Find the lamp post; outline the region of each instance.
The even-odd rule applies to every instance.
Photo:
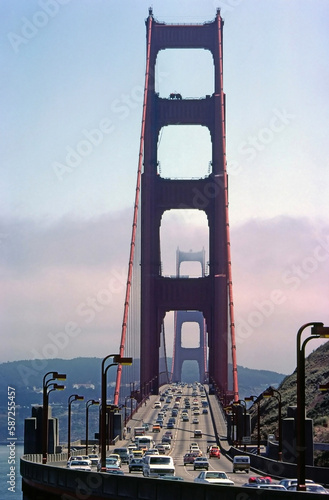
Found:
[[[105,357],[102,361],[101,368],[101,420],[100,433],[101,455],[101,471],[104,472],[106,471],[106,425],[107,403],[107,381],[106,383],[107,376],[107,372],[110,367],[117,365],[132,365],[132,358],[124,358],[117,354],[110,354]],[[109,358],[113,358],[113,362],[105,368],[105,363]]]
[[[254,395],[252,395],[252,396],[244,398],[245,401],[255,401],[255,402],[257,405],[257,455],[260,455],[260,403],[262,395],[261,395],[258,397]]]
[[[70,395],[68,399],[68,460],[70,456],[70,450],[71,432],[71,405],[73,401],[80,400],[84,400],[84,396],[80,396],[76,394],[72,394],[74,395]]]
[[[263,397],[265,398],[274,397],[278,402],[278,440],[279,444],[278,449],[278,461],[282,461],[282,408],[281,393],[277,390],[271,387],[269,387],[265,392],[264,390]]]
[[[125,414],[124,421],[125,426],[127,422],[127,400],[131,399],[131,396],[129,395],[125,397],[124,404]]]
[[[91,399],[86,402],[86,437],[85,441],[86,447],[86,455],[88,455],[88,434],[89,416],[89,407],[93,405],[100,405],[100,402],[96,400]]]
[[[48,394],[54,390],[64,390],[66,386],[53,383],[51,383],[55,380],[63,381],[66,380],[66,374],[61,374],[57,372],[47,372],[43,378],[43,402],[42,425],[42,463],[47,464],[48,443],[48,400],[49,402]],[[47,379],[50,374],[52,378]],[[47,390],[52,387],[49,391]]]
[[[320,322],[309,322],[300,327],[297,334],[297,431],[296,440],[297,462],[297,491],[306,491],[305,478],[306,457],[305,416],[305,346],[311,339],[318,338],[329,338],[329,327],[324,327],[324,324]],[[303,332],[307,327],[311,327],[311,336],[307,337],[301,345],[301,336]]]

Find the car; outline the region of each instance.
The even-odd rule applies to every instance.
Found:
[[[161,429],[159,424],[154,424],[152,430],[154,432],[160,432]]]
[[[168,421],[167,425],[167,429],[174,429],[175,426],[173,422]]]
[[[170,451],[171,447],[171,446],[170,442],[164,441],[166,442],[162,442],[163,448],[168,451]]]
[[[204,414],[208,414],[208,409],[207,408],[203,408],[202,413]]]
[[[194,417],[192,421],[192,424],[199,424],[199,419],[196,417]]]
[[[78,455],[76,456],[71,456],[68,458],[67,465],[69,465],[69,463],[73,460],[84,460],[82,455]]]
[[[192,452],[190,453],[186,453],[183,458],[183,462],[184,466],[190,464],[194,464],[194,462],[196,458],[196,454]]]
[[[190,451],[191,453],[195,453],[197,457],[198,456],[202,456],[202,452],[198,446],[192,446],[194,445],[190,446]]]
[[[106,458],[109,458],[117,460],[118,466],[121,467],[121,463],[122,463],[120,455],[116,453],[112,453]]]
[[[194,468],[194,470],[200,469],[204,469],[208,470],[209,468],[209,463],[206,457],[196,457],[193,464]]]
[[[114,448],[113,453],[113,454],[117,454],[120,456],[122,465],[123,464],[128,464],[129,462],[129,451],[127,447],[121,447],[117,448]]]
[[[158,401],[154,403],[154,408],[161,408],[161,403],[162,402]]]
[[[183,414],[185,415],[182,415],[182,421],[184,422],[188,422],[189,420],[189,418],[187,414]]]
[[[159,454],[164,454],[166,453],[166,449],[164,444],[158,444],[154,447],[158,450]]]
[[[172,457],[167,455],[151,455],[146,457],[145,456],[145,460],[143,468],[143,473],[144,477],[159,477],[165,475],[175,475],[175,467],[174,462]]]
[[[320,494],[328,494],[328,492],[322,485],[315,483],[307,483],[306,486],[306,492],[308,492]],[[296,485],[292,485],[287,488],[288,491],[296,491],[297,489],[297,483]]]
[[[272,483],[272,478],[269,476],[251,476],[248,481],[250,483],[267,484]]]
[[[106,472],[110,472],[111,471],[120,469],[117,459],[108,457],[106,457],[105,468],[106,466]],[[101,469],[101,462],[99,462],[97,466],[97,471],[100,471]]]
[[[91,465],[97,465],[97,464],[99,460],[99,458],[97,454],[90,454],[89,453],[88,458],[91,462]]]
[[[110,469],[110,468],[106,470],[107,473],[120,475],[124,475],[124,471],[122,469],[118,468],[114,468]]]
[[[194,438],[202,438],[202,431],[200,429],[196,429],[194,432]]]
[[[76,470],[85,471],[91,471],[91,468],[90,461],[86,460],[72,460],[68,462],[67,467],[67,468]]]
[[[291,486],[297,485],[297,479],[288,479],[286,478],[279,481],[280,482],[278,483],[282,485],[287,489]],[[314,481],[309,479],[306,479],[305,482],[305,484],[314,484]]]
[[[159,454],[159,450],[156,448],[150,448],[145,454],[145,455],[148,454]]]
[[[168,430],[164,433],[164,436],[166,436],[170,438],[171,439],[173,438],[173,434],[172,431]]]
[[[219,446],[214,446],[214,445],[210,447],[209,452],[209,457],[211,458],[213,457],[220,458],[220,450]]]
[[[200,472],[198,476],[194,479],[194,482],[199,483],[207,484],[226,485],[234,485],[234,481],[230,480],[226,473],[222,471],[216,471],[210,470],[212,471],[204,471]]]
[[[248,487],[260,489],[271,489],[287,491],[285,487],[282,485],[275,483],[247,483],[242,486],[244,487]]]
[[[129,463],[128,467],[129,473],[134,472],[142,472],[143,470],[144,460],[140,458],[133,458]]]
[[[143,451],[139,450],[132,450],[132,451],[129,457],[130,460],[134,458],[143,458],[144,454]]]
[[[244,471],[249,474],[250,466],[250,457],[247,455],[237,455],[233,457],[233,473],[235,473],[238,471]]]
[[[171,480],[176,481],[184,481],[184,478],[183,477],[170,475],[168,474],[169,475],[159,476],[158,480],[159,479]]]

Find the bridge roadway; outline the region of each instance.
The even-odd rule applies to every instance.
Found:
[[[173,436],[171,450],[167,453],[173,457],[176,470],[176,476],[180,476],[189,481],[193,481],[200,471],[193,471],[193,465],[183,465],[183,455],[188,452],[189,448],[191,442],[198,442],[200,448],[204,456],[208,457],[207,448],[210,444],[216,444],[216,434],[213,423],[211,413],[209,408],[208,414],[202,414],[202,408],[200,411],[199,420],[199,424],[192,424],[193,414],[192,408],[188,410],[189,418],[188,422],[182,422],[182,409],[185,409],[184,398],[188,396],[191,402],[195,399],[192,395],[193,389],[185,385],[182,389],[180,405],[174,430],[172,428]],[[150,423],[150,430],[145,433],[154,437],[155,444],[160,444],[162,437],[167,429],[166,425],[171,414],[171,410],[175,404],[176,391],[173,396],[171,403],[167,403],[168,407],[163,426],[160,433],[152,433],[152,426],[161,410],[154,407],[154,403],[161,398],[158,396],[151,396],[146,405],[141,407],[129,421],[127,425],[131,427],[131,433],[126,435],[127,439],[118,441],[115,446],[127,446],[132,443],[134,434],[134,427],[140,427],[144,423]],[[247,482],[249,477],[255,473],[248,473],[243,472],[234,474],[232,470],[232,462],[222,454],[220,459],[214,458],[209,459],[209,470],[221,470],[226,472],[230,478],[234,481],[235,485],[240,486]],[[217,433],[221,441],[221,445],[228,448],[226,437],[226,424],[216,399],[215,396],[208,396],[209,402],[212,408]],[[194,439],[194,429],[202,429],[202,438]],[[197,399],[201,409],[201,397],[200,390],[197,388]],[[128,474],[128,465],[122,465],[123,471]],[[161,393],[163,393],[169,386],[161,386]],[[143,473],[134,473],[140,477]],[[110,447],[109,454],[115,447]],[[166,404],[164,400],[162,407]]]

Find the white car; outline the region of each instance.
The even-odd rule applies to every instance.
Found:
[[[221,471],[203,471],[199,473],[199,474],[194,480],[194,482],[199,483],[207,484],[226,485],[234,485],[233,481],[229,479],[225,472]]]
[[[91,468],[90,461],[84,460],[72,460],[68,462],[67,467],[67,468],[76,470],[85,471],[91,471]]]
[[[97,465],[99,461],[99,458],[97,454],[89,454],[89,457],[88,455],[90,462],[91,460],[91,465]]]

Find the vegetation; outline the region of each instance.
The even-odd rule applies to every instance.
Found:
[[[329,443],[329,392],[323,392],[319,391],[319,386],[328,382],[329,378],[329,341],[311,353],[305,360],[305,390],[306,416],[313,419],[314,431],[314,442],[320,442]],[[261,439],[265,439],[270,434],[274,434],[277,438],[278,428],[278,400],[273,397],[262,401],[260,406],[261,422]],[[296,406],[297,402],[296,387],[296,369],[294,373],[284,378],[277,390],[281,393],[282,409],[282,416],[284,419],[287,413],[287,408],[291,406]],[[315,465],[329,466],[329,452],[315,452]],[[257,405],[254,404],[251,409],[252,419],[252,429],[253,435],[256,439],[257,427]]]

